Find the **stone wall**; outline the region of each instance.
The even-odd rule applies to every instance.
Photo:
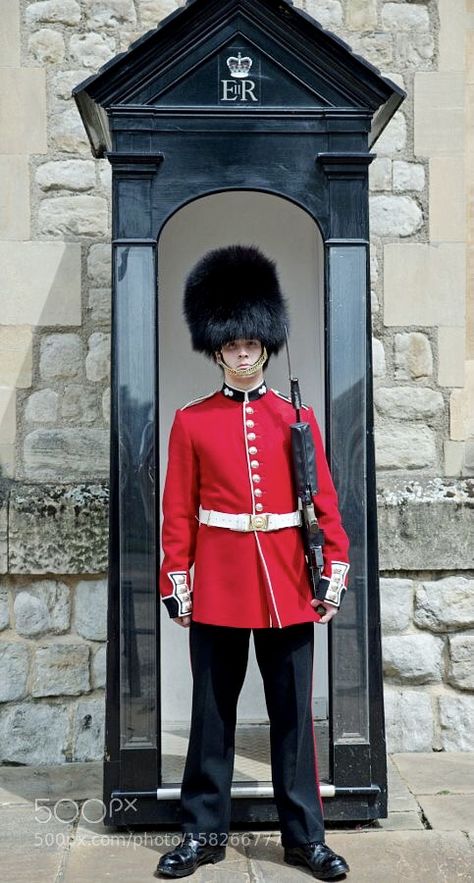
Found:
[[[0,759],[13,762],[51,762],[99,757],[103,719],[110,331],[110,169],[106,160],[94,160],[71,96],[71,89],[176,7],[174,0],[2,0],[0,43],[0,260],[2,266],[0,332],[0,653],[3,675],[0,687]],[[374,148],[377,156],[370,169],[372,290],[377,460],[380,501],[381,564],[389,746],[392,750],[472,749],[474,716],[472,660],[474,563],[468,539],[472,532],[472,476],[474,472],[474,320],[472,178],[463,173],[474,161],[473,116],[474,0],[305,0],[297,3],[407,90],[408,97]]]

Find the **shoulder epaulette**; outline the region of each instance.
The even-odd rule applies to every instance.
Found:
[[[180,408],[179,410],[184,410],[205,400],[215,395],[215,391],[205,395],[201,396],[193,400],[192,400]]]
[[[279,391],[275,389],[272,388],[272,392],[280,398],[282,399],[291,405],[292,405],[292,403],[291,398],[283,394]],[[302,408],[308,410],[309,410],[309,406],[302,404]]]

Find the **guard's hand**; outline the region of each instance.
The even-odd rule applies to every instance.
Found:
[[[185,616],[181,616],[173,618],[173,621],[179,625],[185,628],[189,628],[191,623],[192,618],[190,614]]]
[[[320,624],[327,624],[337,614],[339,609],[333,605],[326,604],[325,602],[317,599],[313,599],[310,603],[315,608],[322,606],[327,610],[324,616],[322,616],[318,622]]]

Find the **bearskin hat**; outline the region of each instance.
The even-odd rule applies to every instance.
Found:
[[[202,257],[191,271],[186,281],[183,307],[186,320],[191,333],[193,349],[211,356],[230,340],[250,338],[258,339],[266,346],[268,354],[277,353],[285,342],[285,325],[289,326],[286,303],[281,291],[275,263],[267,257],[255,246],[232,245],[210,251]]]

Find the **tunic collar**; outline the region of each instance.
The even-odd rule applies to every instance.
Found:
[[[224,396],[238,402],[253,401],[259,399],[267,393],[267,387],[264,380],[260,385],[250,390],[245,391],[235,388],[224,382],[221,391]]]

